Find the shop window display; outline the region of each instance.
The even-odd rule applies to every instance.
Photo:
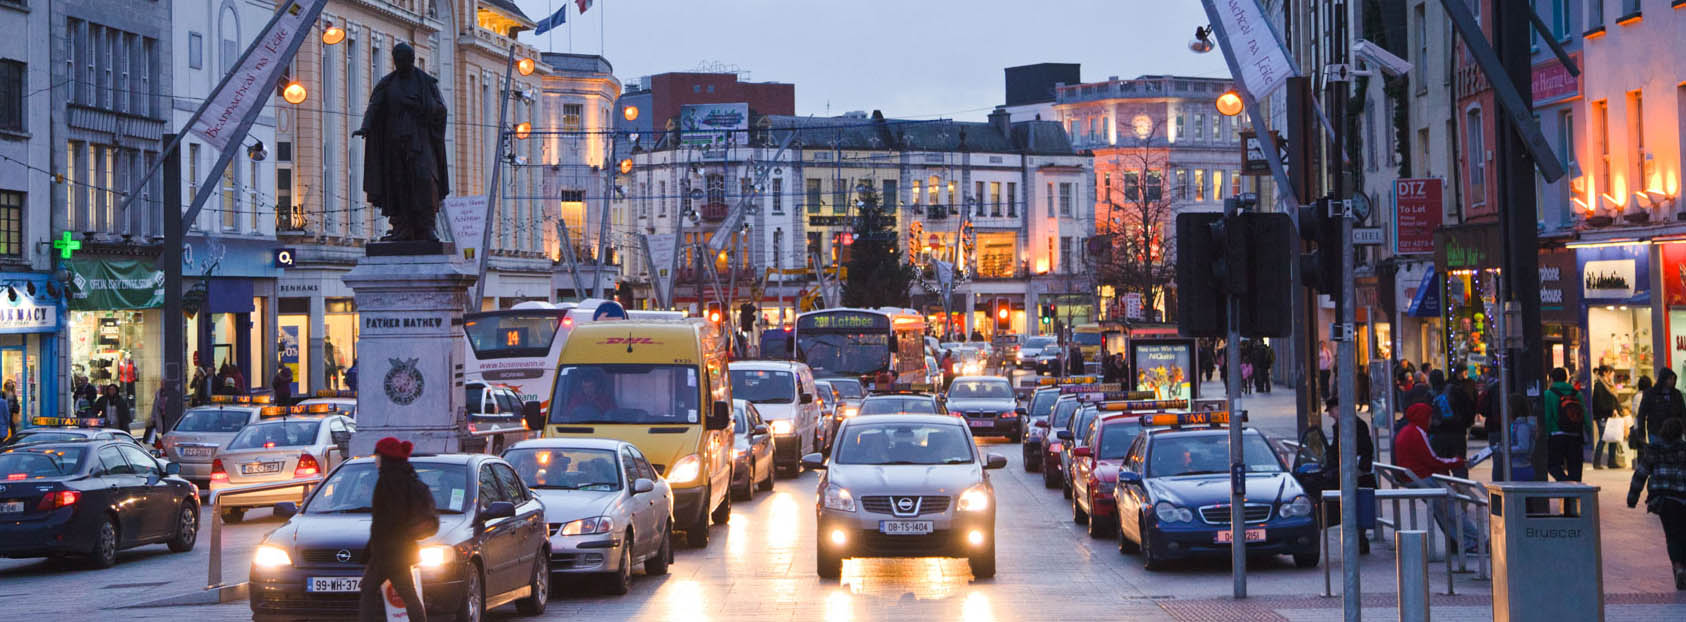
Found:
[[[162,351],[148,345],[162,343],[161,323],[158,319],[159,310],[137,310],[73,311],[69,313],[71,357],[71,412],[80,413],[91,407],[98,391],[107,385],[115,385],[137,415],[136,422],[143,421],[141,413],[150,413],[154,395],[158,387]]]

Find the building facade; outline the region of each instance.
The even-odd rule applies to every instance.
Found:
[[[776,115],[794,115],[795,86],[787,82],[747,82],[748,72],[670,72],[643,77],[628,85],[616,106],[615,113],[620,128],[645,134],[668,128],[668,123],[675,120],[685,105],[708,104],[744,103],[761,114]],[[630,118],[625,114],[627,107],[638,111]]]
[[[552,287],[559,298],[584,297],[593,286],[593,279],[603,279],[605,292],[614,288],[618,274],[612,272],[608,263],[596,261],[597,240],[602,232],[602,217],[616,188],[606,167],[614,168],[625,154],[612,154],[614,131],[624,121],[613,114],[622,89],[609,62],[599,55],[544,53],[543,60],[551,70],[542,83],[543,133],[535,138],[541,146],[541,156],[533,168],[523,168],[521,174],[534,176],[547,202],[543,246],[546,257],[557,264],[567,262],[571,269],[552,270]],[[622,213],[612,212],[611,236],[626,231]],[[575,273],[581,274],[579,285],[572,282]]]

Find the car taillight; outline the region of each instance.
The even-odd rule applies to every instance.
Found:
[[[64,507],[74,506],[79,500],[80,496],[80,491],[68,490],[62,490],[48,493],[42,497],[36,508],[39,511],[49,511]]]
[[[294,478],[304,478],[316,476],[319,472],[319,466],[317,460],[312,456],[308,454],[301,454],[294,471]]]
[[[958,411],[951,411],[950,410],[949,415],[953,417],[963,417],[963,413],[962,413]]]
[[[210,480],[214,482],[219,482],[226,483],[228,480],[228,475],[220,458],[217,458],[212,461]]]

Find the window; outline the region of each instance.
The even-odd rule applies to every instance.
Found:
[[[1214,142],[1220,142],[1222,138],[1221,126],[1229,121],[1227,117],[1214,116],[1212,120],[1210,139]]]
[[[899,191],[897,185],[897,180],[889,179],[881,181],[880,202],[880,206],[885,206],[893,210],[899,207]]]
[[[1604,0],[1588,0],[1587,7],[1588,12],[1587,19],[1587,26],[1589,31],[1599,29],[1604,26]]]
[[[1002,214],[1001,210],[1002,204],[1002,194],[1001,196],[1002,187],[1001,182],[992,182],[989,182],[991,216],[999,218]]]
[[[1129,201],[1137,201],[1141,199],[1140,184],[1140,179],[1138,173],[1134,171],[1128,171],[1123,174],[1124,198]]]
[[[235,162],[231,159],[222,176],[220,217],[222,225],[225,230],[232,230],[236,227],[237,201],[235,173],[236,173]]]
[[[19,132],[25,131],[24,104],[24,90],[26,82],[26,64],[11,60],[0,60],[0,130]]]
[[[667,182],[663,180],[658,182],[657,209],[657,218],[666,218],[668,214],[666,199],[670,198],[667,193]]]
[[[772,195],[771,200],[771,210],[773,214],[783,214],[782,195],[783,191],[782,184],[782,178],[775,178],[771,180]]]
[[[576,131],[580,130],[582,126],[583,106],[580,104],[562,104],[563,114],[562,123],[564,131]]]
[[[1007,206],[1007,217],[1012,218],[1017,218],[1017,213],[1016,205],[1018,195],[1016,182],[1007,182],[1006,198]]]
[[[639,186],[639,218],[649,218],[649,196],[650,186],[648,182],[641,182]]]
[[[839,177],[833,177],[833,204],[831,205],[833,213],[846,213],[849,202],[848,199],[850,192],[850,185],[847,179]]]
[[[1205,201],[1205,171],[1202,169],[1193,169],[1193,179],[1194,201]]]
[[[1070,183],[1061,183],[1059,195],[1059,212],[1061,217],[1069,217],[1073,215],[1072,210],[1074,199],[1074,184]]]
[[[1071,263],[1072,238],[1068,236],[1061,236],[1059,240],[1059,271],[1067,273],[1071,272],[1073,267]]]
[[[821,194],[821,180],[816,178],[809,178],[805,180],[806,184],[806,208],[809,213],[814,213],[818,212],[822,203]]]
[[[1416,57],[1413,64],[1413,70],[1418,92],[1426,92],[1427,84],[1426,72],[1428,64],[1428,21],[1426,15],[1426,3],[1414,6],[1413,22],[1414,26],[1413,30],[1416,41]]]
[[[1569,0],[1552,0],[1552,32],[1557,39],[1564,40],[1568,37],[1571,31],[1570,24],[1570,18],[1568,6]]]
[[[1643,93],[1639,90],[1628,92],[1628,99],[1629,143],[1633,145],[1633,162],[1635,168],[1630,171],[1635,176],[1631,177],[1636,182],[1628,184],[1631,189],[1640,190],[1645,188],[1650,179],[1654,163],[1648,160],[1645,139]]]
[[[969,198],[975,203],[976,212],[976,216],[981,217],[985,215],[985,182],[981,181],[976,181],[974,187],[973,195]]]
[[[1235,172],[1231,174],[1230,188],[1232,196],[1235,196],[1241,194],[1241,176],[1239,172]]]
[[[775,229],[773,237],[772,244],[773,266],[776,268],[782,268],[782,253],[784,233],[782,229]]]
[[[714,173],[706,175],[705,179],[706,187],[706,204],[724,204],[726,189],[724,175]]]
[[[188,65],[190,69],[203,69],[203,35],[196,32],[190,32],[188,35]]]
[[[1626,18],[1640,15],[1641,11],[1641,0],[1622,0],[1622,18]]]
[[[1173,200],[1179,200],[1185,199],[1189,194],[1188,185],[1188,172],[1186,169],[1178,168],[1173,170],[1173,179],[1172,183],[1173,189]]]
[[[1055,203],[1054,186],[1051,182],[1047,184],[1047,188],[1045,198],[1047,218],[1055,218]]]
[[[162,476],[162,472],[156,461],[136,447],[125,445],[117,445],[118,449],[126,459],[133,469],[132,473],[150,477]]]
[[[1212,189],[1212,195],[1213,200],[1221,200],[1223,197],[1223,190],[1224,176],[1221,170],[1213,170],[1211,175]]]
[[[1472,108],[1466,114],[1466,153],[1470,187],[1472,195],[1469,200],[1473,203],[1482,203],[1482,198],[1480,194],[1485,182],[1485,151],[1482,111],[1478,108]]]
[[[21,214],[23,207],[25,195],[21,192],[11,191],[0,191],[0,256],[13,257],[19,257],[22,253],[22,223]]]
[[[1193,127],[1191,133],[1191,139],[1197,141],[1203,141],[1205,136],[1205,125],[1206,115],[1202,113],[1196,113],[1193,118]]]
[[[1157,202],[1163,200],[1163,176],[1162,171],[1150,170],[1146,172],[1144,189],[1144,195],[1147,201],[1152,202]]]
[[[912,183],[910,196],[912,204],[916,206],[922,204],[922,182],[919,180],[913,180]]]
[[[1374,100],[1366,98],[1364,105],[1363,121],[1365,127],[1363,140],[1365,152],[1366,171],[1376,171],[1378,167],[1375,145],[1377,141],[1376,114]]]
[[[939,205],[940,179],[934,175],[928,178],[927,188],[928,198],[928,203],[932,205]],[[953,192],[952,186],[949,190],[949,195],[952,204]]]
[[[484,465],[479,468],[477,502],[479,509],[483,511],[489,507],[491,503],[502,501],[510,501],[493,471],[491,465]]]
[[[1565,170],[1569,170],[1576,159],[1573,129],[1574,117],[1572,110],[1564,110],[1559,113],[1558,130],[1558,148],[1562,158]]]

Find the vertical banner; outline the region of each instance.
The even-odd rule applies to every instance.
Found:
[[[1227,40],[1220,42],[1232,54],[1239,71],[1238,79],[1255,99],[1268,97],[1294,75],[1293,66],[1282,46],[1278,42],[1256,0],[1210,0],[1216,3],[1215,9]]]
[[[1397,228],[1395,254],[1431,254],[1435,252],[1434,233],[1441,226],[1443,210],[1443,181],[1437,178],[1396,179],[1395,188],[1397,211],[1395,221]]]
[[[486,195],[450,196],[443,201],[444,212],[450,227],[457,251],[456,261],[463,263],[474,263],[478,258],[479,247],[486,224]]]
[[[201,113],[188,130],[219,151],[227,150],[230,141],[237,141],[244,137],[242,122],[264,104],[273,92],[282,72],[291,60],[299,44],[315,22],[326,0],[293,0],[280,9],[268,28],[256,38],[243,57],[224,80],[222,87],[202,105]]]
[[[289,395],[299,395],[298,381],[302,378],[299,367],[300,347],[299,326],[280,326],[280,336],[278,340],[278,346],[280,363],[290,370],[294,381],[290,388]]]
[[[658,297],[671,306],[676,254],[676,234],[645,234],[643,238],[650,258],[652,280]]]

